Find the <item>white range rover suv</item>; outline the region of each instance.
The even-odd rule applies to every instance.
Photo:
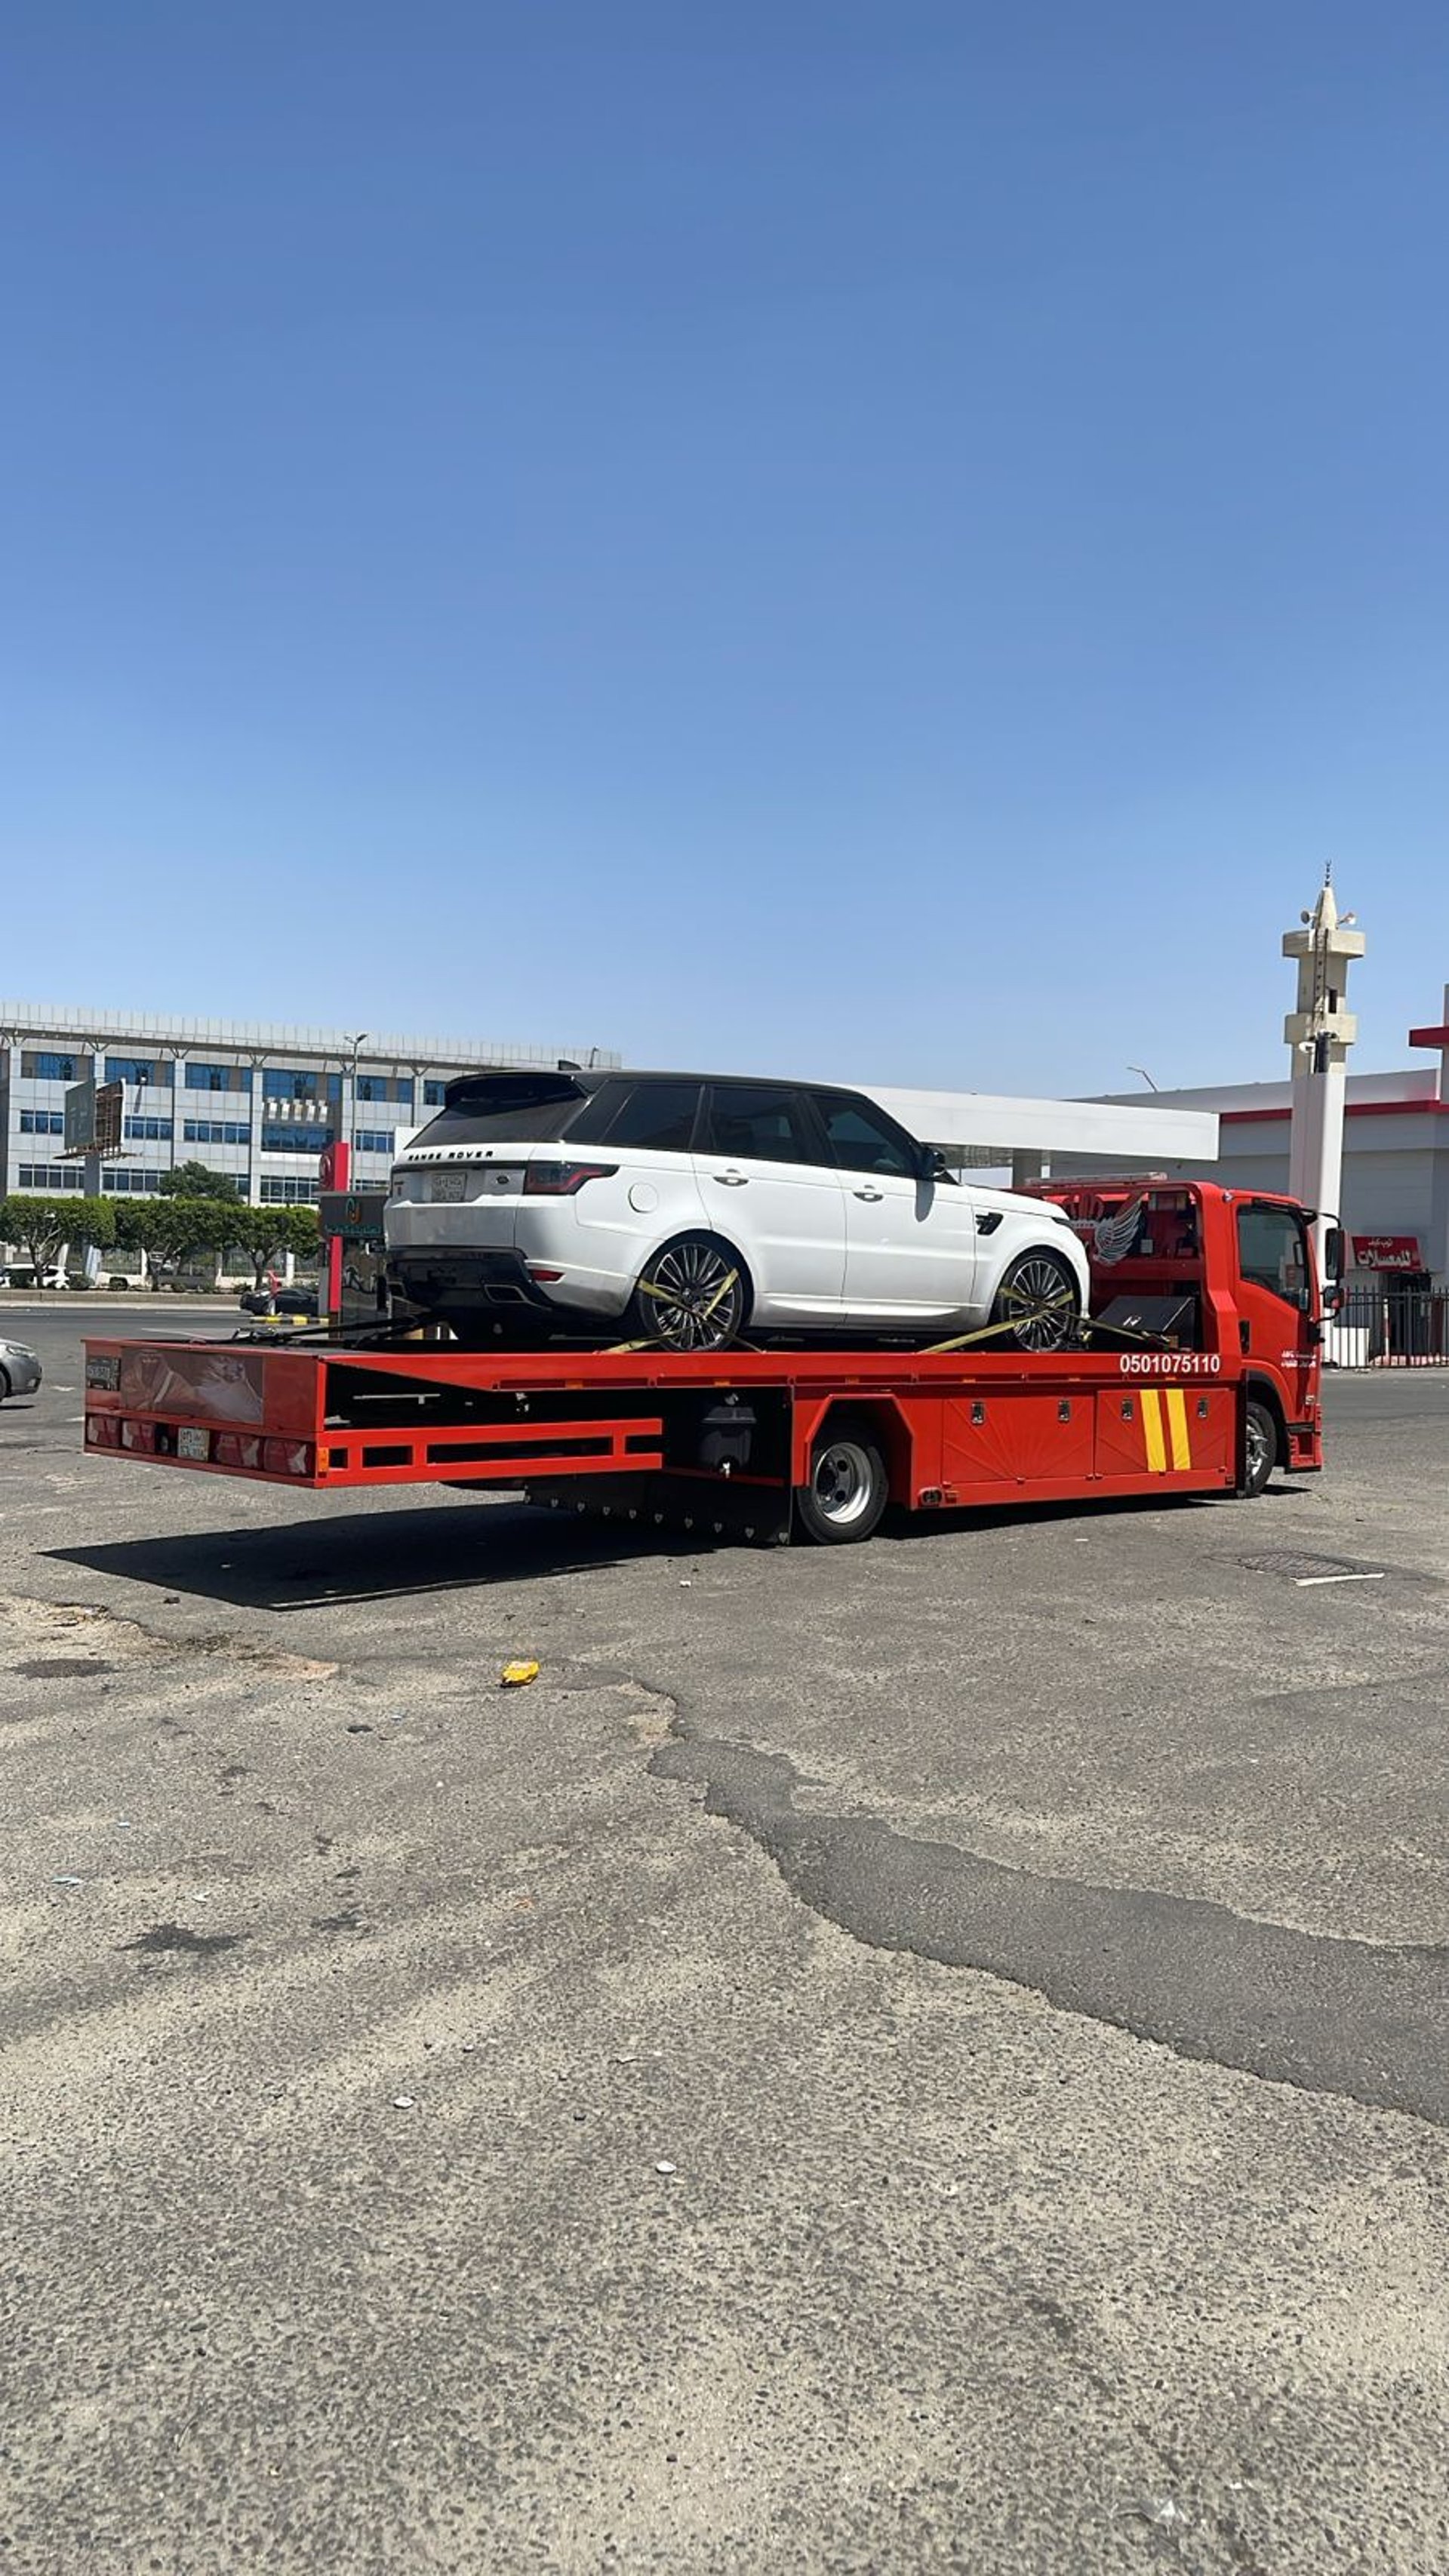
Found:
[[[688,1351],[723,1347],[746,1331],[945,1336],[1002,1321],[1019,1347],[1047,1351],[1070,1339],[1089,1292],[1087,1257],[1066,1219],[1043,1200],[964,1185],[866,1095],[818,1085],[664,1073],[565,1071],[465,1075],[448,1084],[443,1109],[408,1144],[393,1169],[385,1219],[389,1282],[405,1301],[469,1338],[612,1329]]]

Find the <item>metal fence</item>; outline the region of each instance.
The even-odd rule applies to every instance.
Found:
[[[1449,1289],[1427,1289],[1385,1281],[1371,1285],[1356,1281],[1348,1287],[1340,1314],[1325,1328],[1324,1357],[1330,1365],[1346,1368],[1428,1365],[1449,1365]]]

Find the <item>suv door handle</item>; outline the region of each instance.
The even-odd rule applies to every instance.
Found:
[[[749,1176],[734,1170],[728,1170],[713,1176],[722,1184],[730,1186],[743,1186],[747,1184]]]
[[[858,1199],[869,1202],[877,1202],[883,1199],[884,1193],[872,1186],[858,1189],[853,1193]]]

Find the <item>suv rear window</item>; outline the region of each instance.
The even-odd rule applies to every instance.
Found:
[[[722,1083],[711,1086],[707,1149],[718,1155],[815,1165],[827,1159],[813,1131],[804,1095],[791,1088],[740,1083]]]
[[[688,1151],[692,1141],[702,1088],[699,1082],[652,1081],[624,1088],[623,1102],[615,1107],[619,1085],[604,1085],[598,1103],[603,1110],[605,1093],[611,1095],[608,1105],[615,1112],[596,1128],[590,1121],[589,1140],[647,1150]]]
[[[556,1141],[563,1136],[591,1097],[590,1088],[565,1073],[461,1076],[447,1085],[442,1111],[410,1141],[413,1147],[503,1142]]]

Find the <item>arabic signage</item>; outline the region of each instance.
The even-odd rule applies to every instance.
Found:
[[[1424,1267],[1418,1238],[1407,1235],[1357,1235],[1352,1238],[1352,1255],[1354,1268],[1379,1272],[1416,1271]]]

